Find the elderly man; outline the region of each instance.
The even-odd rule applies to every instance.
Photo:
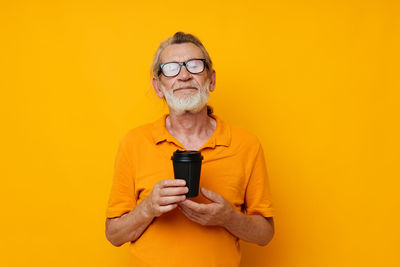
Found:
[[[152,67],[154,76],[152,81],[157,96],[165,99],[169,107],[169,114],[165,115],[158,121],[130,130],[121,140],[116,158],[114,178],[106,215],[106,238],[117,247],[129,241],[134,266],[238,266],[240,262],[240,239],[249,242],[265,246],[272,238],[274,233],[273,212],[263,151],[257,138],[244,130],[229,125],[214,114],[207,104],[209,93],[215,90],[216,74],[208,53],[200,41],[194,35],[177,32],[174,36],[161,43],[155,55]],[[200,183],[201,191],[198,197],[188,199],[184,196],[188,191],[184,180],[174,178],[171,156],[176,149],[185,150],[199,150],[204,157]]]

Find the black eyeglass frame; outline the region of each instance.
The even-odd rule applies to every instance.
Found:
[[[200,58],[195,58],[188,60],[184,62],[168,62],[161,64],[160,63],[160,68],[158,74],[159,77],[161,74],[161,73],[166,77],[171,78],[169,77],[174,77],[178,76],[182,68],[182,66],[185,66],[186,69],[189,73],[194,74],[198,74],[204,72],[205,68],[209,69],[208,68],[208,65],[206,59]],[[168,64],[171,63],[175,63],[179,64],[180,68],[177,74],[173,76],[169,76],[165,75],[162,69],[164,65]],[[204,66],[202,71],[201,72],[193,73],[189,70],[188,69],[186,66],[188,62],[189,62],[193,60],[200,60],[203,62]]]

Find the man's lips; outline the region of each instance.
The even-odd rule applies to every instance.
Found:
[[[197,88],[193,87],[181,87],[183,88],[178,88],[173,91],[176,92],[174,91],[186,90],[197,90]]]

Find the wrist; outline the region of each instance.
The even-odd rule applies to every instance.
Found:
[[[232,207],[225,217],[225,221],[223,226],[228,230],[232,228],[234,222],[237,222],[238,218],[238,216],[240,216],[239,212],[233,208]]]
[[[142,214],[145,218],[152,219],[156,216],[154,214],[153,212],[150,196],[143,200],[142,204]]]

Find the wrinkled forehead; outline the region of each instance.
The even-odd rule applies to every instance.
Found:
[[[161,54],[161,63],[171,62],[173,61],[180,62],[184,62],[191,59],[196,58],[204,58],[204,56],[201,49],[194,44],[192,43],[184,43],[180,44],[173,44],[166,47]]]

